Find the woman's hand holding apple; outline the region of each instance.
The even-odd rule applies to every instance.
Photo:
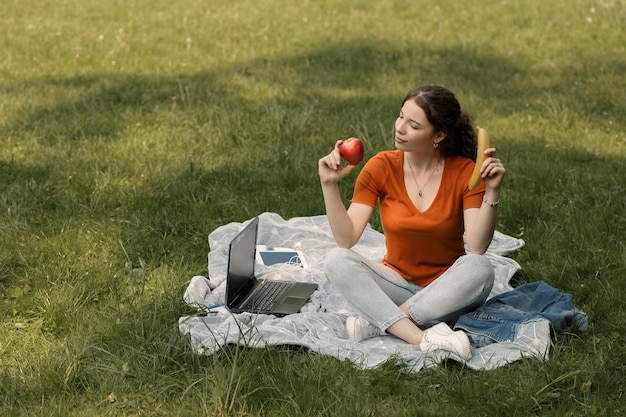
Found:
[[[350,138],[346,140],[340,140],[336,142],[335,147],[332,152],[319,160],[318,167],[320,179],[323,184],[336,183],[349,174],[355,166],[363,160],[364,151],[363,146],[360,140],[356,138]],[[342,156],[350,165],[344,166],[340,163]]]

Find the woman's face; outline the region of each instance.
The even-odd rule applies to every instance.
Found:
[[[428,120],[425,113],[422,108],[417,105],[414,100],[410,99],[405,102],[395,123],[395,135],[394,139],[396,148],[400,150],[409,151],[421,151],[433,149],[433,143],[440,140],[441,132],[436,133],[433,127]]]

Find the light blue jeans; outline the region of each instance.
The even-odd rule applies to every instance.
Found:
[[[485,302],[492,288],[494,280],[494,269],[488,258],[484,256],[471,254],[461,256],[447,271],[426,287],[419,286],[406,280],[397,272],[381,263],[367,259],[351,249],[335,248],[329,252],[325,264],[325,273],[328,279],[356,310],[372,324],[384,331],[391,325],[408,316],[397,306],[406,303],[411,318],[419,327],[426,328],[443,321],[452,324],[463,314],[474,310]]]

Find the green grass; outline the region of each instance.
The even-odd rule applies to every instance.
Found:
[[[286,416],[625,415],[626,355],[626,268],[626,4],[622,1],[438,2],[378,1],[212,1],[116,0],[107,2],[7,0],[0,14],[0,325],[0,416]],[[252,349],[227,348],[212,357],[196,357],[177,330],[178,317],[192,313],[181,298],[192,275],[206,274],[207,235],[218,226],[271,210],[286,218],[324,213],[315,162],[340,138],[357,135],[364,140],[368,156],[391,147],[390,134],[401,99],[410,88],[429,83],[443,84],[453,90],[479,126],[486,127],[508,169],[502,200],[498,230],[526,239],[526,247],[512,256],[523,266],[517,282],[542,280],[574,296],[576,305],[589,314],[590,330],[554,340],[549,361],[524,360],[490,372],[475,372],[454,363],[410,375],[392,362],[366,372],[329,357],[284,348]],[[342,185],[346,199],[350,196],[353,176]]]

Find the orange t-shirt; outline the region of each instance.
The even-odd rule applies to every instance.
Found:
[[[464,229],[463,214],[464,209],[481,207],[484,190],[484,183],[471,192],[467,187],[475,164],[471,159],[458,156],[446,157],[440,186],[432,205],[423,212],[418,211],[410,199],[406,190],[403,171],[404,151],[382,151],[368,161],[359,174],[351,201],[376,207],[377,201],[386,242],[386,253],[382,262],[400,273],[405,279],[421,286],[426,286],[447,270],[459,257],[465,254],[463,238]]]

